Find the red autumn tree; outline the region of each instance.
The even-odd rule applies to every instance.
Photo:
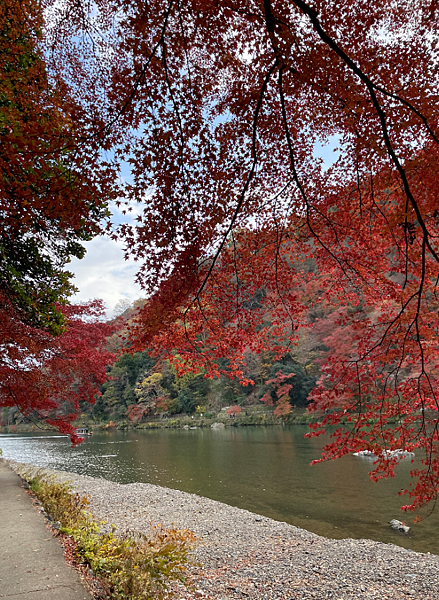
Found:
[[[267,380],[265,385],[273,385],[275,397],[275,402],[270,391],[266,392],[261,399],[266,405],[271,406],[276,402],[276,407],[273,413],[277,416],[284,416],[290,412],[291,412],[291,407],[289,393],[293,386],[288,381],[295,375],[294,373],[284,374],[279,371],[274,379]]]
[[[98,0],[90,5],[74,0],[62,3],[44,0],[48,22],[45,42],[51,51],[48,66],[52,79],[63,78],[83,113],[91,116],[90,129],[99,144],[113,144],[115,155],[133,166],[125,197],[141,204],[136,224],[119,227],[128,252],[143,263],[138,277],[150,299],[140,313],[132,335],[134,346],[152,345],[172,358],[176,346],[183,363],[215,377],[221,370],[242,378],[245,350],[272,350],[278,357],[297,341],[298,328],[308,326],[303,291],[316,278],[324,290],[319,302],[344,307],[340,317],[352,343],[340,350],[333,338],[321,380],[313,396],[314,408],[331,410],[324,422],[337,424],[346,412],[352,413],[352,428],[340,430],[325,456],[335,457],[367,445],[379,456],[376,475],[391,474],[394,464],[385,451],[400,447],[424,452],[424,465],[411,496],[415,506],[437,497],[439,481],[438,392],[438,277],[439,95],[436,36],[439,14],[434,3],[344,0],[335,5],[325,0],[189,0],[157,0],[140,4],[132,0]],[[335,139],[339,150],[334,164],[327,169],[315,155],[315,147]],[[388,422],[398,415],[396,427]]]
[[[226,412],[228,416],[232,417],[232,416],[234,417],[242,412],[242,408],[238,405],[235,405],[229,408],[228,408]]]
[[[100,301],[93,301],[86,304],[58,307],[65,317],[65,328],[62,334],[57,336],[22,323],[19,315],[4,297],[0,295],[0,337],[1,341],[0,376],[0,407],[16,406],[24,416],[56,426],[60,432],[68,434],[74,444],[80,441],[70,423],[78,414],[80,402],[94,403],[101,384],[107,379],[106,368],[114,360],[114,356],[107,351],[105,346],[106,340],[111,328],[101,320],[105,311]]]

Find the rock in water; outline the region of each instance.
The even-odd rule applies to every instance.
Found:
[[[407,534],[409,532],[410,528],[402,522],[398,520],[394,519],[393,518],[390,522],[391,527],[399,532]]]

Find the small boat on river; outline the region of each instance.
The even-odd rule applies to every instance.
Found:
[[[89,431],[89,429],[84,427],[82,428],[77,428],[76,430],[76,434],[79,436],[89,436],[93,435],[93,432]]]

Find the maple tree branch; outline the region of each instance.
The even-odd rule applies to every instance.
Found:
[[[276,41],[275,34],[274,26],[275,24],[271,8],[271,0],[264,0],[264,11],[265,21],[267,29],[274,52],[278,65],[282,70],[284,62],[282,54]]]
[[[273,218],[275,225],[276,232],[275,251],[275,281],[277,293],[280,299],[286,313],[290,321],[291,325],[291,330],[297,329],[297,326],[294,322],[293,317],[285,301],[281,292],[279,284],[278,271],[278,266],[279,260],[282,260],[280,254],[280,250],[285,229],[283,225],[279,228],[275,212],[273,212]],[[292,343],[290,339],[288,341],[288,347]]]
[[[317,12],[302,0],[293,0],[294,4],[305,14],[310,18],[316,32],[319,36],[343,61],[362,81],[366,85],[381,124],[381,128],[388,153],[396,167],[402,181],[405,193],[407,198],[410,202],[414,209],[420,226],[426,239],[426,243],[430,253],[439,264],[439,256],[430,243],[429,238],[430,235],[428,231],[420,209],[412,193],[404,170],[396,154],[390,139],[385,114],[378,100],[375,92],[378,88],[373,83],[370,79],[358,66],[327,33],[321,25],[317,17]]]
[[[388,218],[382,207],[376,200],[375,195],[374,184],[374,180],[371,172],[370,179],[370,193],[373,205],[378,212],[381,217],[385,222],[391,234],[395,248],[397,248],[399,253],[403,255],[405,259],[406,267],[406,280],[407,278],[409,257],[408,254],[408,247],[406,244],[406,250],[404,253],[400,246],[400,243],[394,232],[393,228],[391,226]],[[404,284],[403,290],[405,286]]]
[[[110,121],[96,132],[91,135],[84,138],[83,141],[85,142],[102,134],[107,135],[113,126],[126,111],[134,99],[150,64],[154,57],[159,47],[163,44],[169,18],[170,17],[173,5],[176,0],[170,0],[168,7],[164,14],[164,18],[159,39],[150,52],[148,57],[144,63],[142,68],[128,95],[116,114]]]
[[[183,42],[183,47],[186,60],[187,69],[188,73],[189,85],[189,90],[191,96],[192,94],[192,80],[191,75],[190,62],[188,54],[187,42],[187,38],[183,23],[181,11],[181,0],[176,0],[178,8],[178,14],[180,29],[182,34]]]
[[[324,242],[314,228],[311,222],[311,207],[304,188],[297,173],[296,164],[292,142],[291,135],[288,124],[285,100],[283,89],[283,71],[281,67],[278,72],[278,86],[281,103],[281,107],[283,126],[287,143],[289,154],[290,165],[294,181],[299,190],[305,205],[306,211],[306,220],[308,228],[313,236],[327,253],[335,260],[348,280],[350,279],[349,275],[341,261]],[[327,221],[328,225],[332,228],[338,242],[338,235],[333,223],[324,215],[319,210],[314,207],[314,210]]]
[[[234,269],[236,280],[235,307],[236,313],[234,314],[238,315],[238,327],[240,327],[240,321],[242,317],[239,310],[239,302],[241,290],[240,291],[241,286],[240,283],[238,266],[236,258],[237,250],[235,237],[233,229],[231,232],[231,237],[234,249],[233,254]]]
[[[235,223],[244,202],[247,191],[254,176],[257,163],[256,141],[257,135],[257,123],[262,104],[267,86],[272,74],[274,73],[277,67],[277,63],[274,63],[267,72],[264,78],[253,119],[252,132],[252,164],[243,188],[241,192],[235,209],[232,216],[230,223],[222,237],[221,241],[202,283],[197,292],[196,299],[200,296],[204,289],[216,263],[220,254]]]
[[[406,106],[420,118],[424,124],[428,132],[434,141],[439,145],[439,139],[434,133],[429,125],[426,117],[419,111],[409,102],[398,95],[393,93],[389,92],[380,86],[372,82],[371,81],[372,86],[378,91],[387,96],[399,101]]]
[[[302,0],[293,0],[294,4],[299,8],[309,17],[316,31],[323,41],[336,52],[351,69],[367,86],[378,91],[387,96],[399,101],[417,115],[421,120],[434,141],[439,144],[439,139],[434,133],[429,125],[426,117],[409,102],[398,95],[388,91],[384,88],[374,83],[370,79],[356,64],[324,30],[319,21],[317,11],[312,8]],[[264,4],[270,2],[270,0],[264,0]]]
[[[166,57],[166,44],[163,38],[162,42],[163,54],[163,63],[166,81],[168,89],[172,102],[174,108],[174,112],[177,117],[180,141],[180,165],[183,182],[183,188],[188,195],[188,199],[190,202],[190,196],[189,187],[185,180],[186,180],[185,174],[184,153],[185,142],[184,138],[182,121],[180,111],[173,93],[169,76]],[[180,212],[180,207],[177,203],[177,220]]]

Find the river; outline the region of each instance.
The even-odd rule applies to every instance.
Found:
[[[435,511],[420,523],[413,524],[413,514],[404,515],[399,508],[405,501],[397,493],[410,482],[409,471],[415,466],[407,459],[401,461],[395,478],[375,483],[370,481],[367,474],[371,467],[371,460],[348,455],[338,460],[310,466],[312,460],[320,457],[326,437],[305,439],[306,426],[273,426],[240,428],[183,430],[161,429],[153,430],[97,432],[80,446],[72,448],[67,437],[52,435],[22,434],[0,435],[0,447],[5,458],[107,479],[120,483],[147,482],[205,496],[307,529],[321,535],[334,538],[367,538],[400,545],[421,552],[439,553],[439,511]],[[404,520],[412,527],[407,537],[392,530],[388,523],[393,518]]]

